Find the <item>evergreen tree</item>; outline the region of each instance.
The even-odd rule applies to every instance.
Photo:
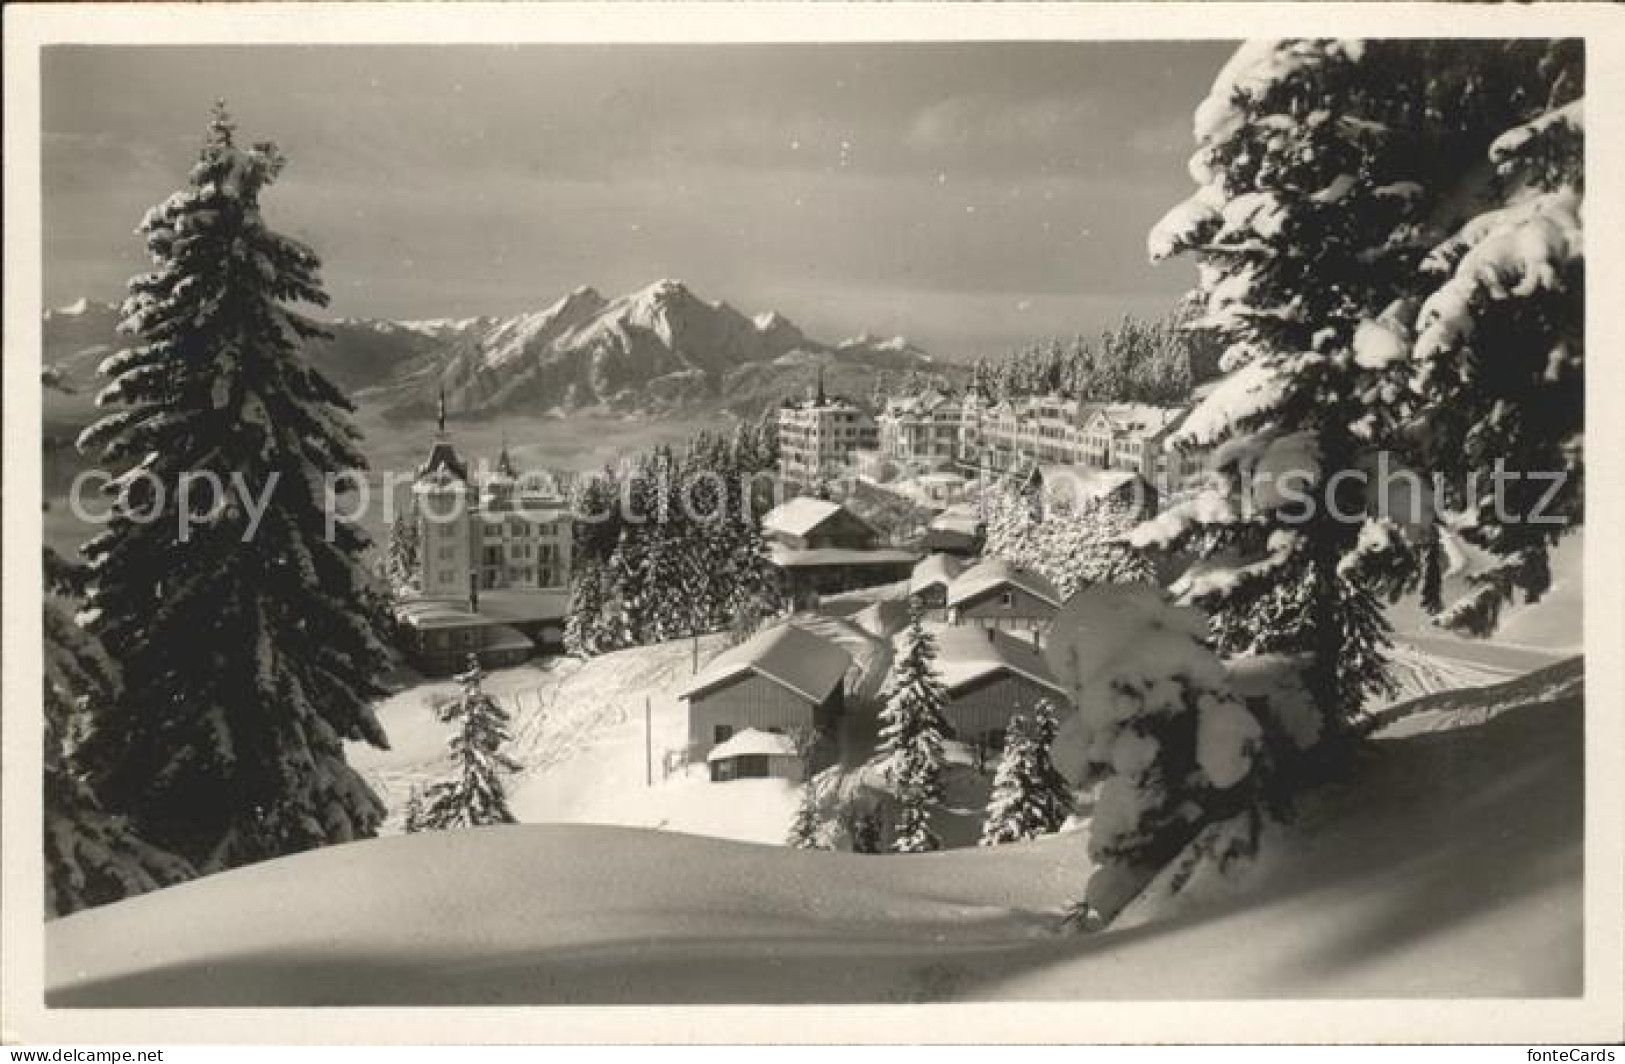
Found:
[[[821,794],[816,777],[808,774],[787,838],[787,845],[797,849],[826,849],[823,841],[818,812]]]
[[[403,811],[403,832],[408,833],[416,833],[424,829],[422,825],[424,813],[422,790],[415,784],[410,787],[407,799]]]
[[[1538,600],[1550,587],[1549,549],[1583,520],[1584,454],[1584,236],[1583,41],[1561,40],[1500,46],[1491,70],[1465,72],[1470,90],[1498,87],[1495,67],[1510,84],[1488,120],[1473,112],[1486,106],[1454,91],[1449,77],[1434,88],[1435,103],[1476,133],[1465,185],[1485,159],[1495,167],[1495,180],[1472,201],[1472,214],[1422,261],[1422,298],[1394,317],[1370,324],[1356,349],[1402,398],[1400,414],[1421,466],[1442,476],[1459,514],[1440,518],[1440,534],[1456,535],[1491,561],[1465,577],[1468,590],[1452,603],[1439,602],[1436,574],[1429,589],[1441,626],[1477,636],[1492,634],[1509,603]],[[1491,488],[1498,461],[1514,476],[1502,480],[1500,500]],[[1410,358],[1397,357],[1409,341]]]
[[[1149,237],[1153,258],[1190,251],[1202,265],[1199,321],[1227,346],[1220,365],[1230,374],[1191,415],[1174,441],[1214,447],[1222,490],[1175,507],[1136,535],[1139,545],[1198,552],[1203,560],[1181,585],[1184,600],[1207,608],[1226,654],[1299,654],[1329,738],[1346,728],[1368,696],[1388,690],[1388,630],[1379,599],[1418,589],[1437,607],[1442,529],[1425,512],[1390,512],[1389,501],[1346,472],[1369,471],[1383,451],[1406,456],[1462,487],[1487,479],[1490,455],[1510,453],[1538,468],[1579,468],[1578,335],[1581,260],[1576,166],[1537,166],[1530,182],[1484,182],[1482,159],[1510,163],[1515,149],[1552,133],[1572,162],[1576,149],[1579,47],[1562,42],[1290,41],[1251,43],[1238,51],[1197,113],[1196,196],[1172,210]],[[1501,561],[1446,621],[1485,631],[1511,594],[1539,595],[1547,586],[1546,549],[1567,525],[1508,527],[1467,521],[1468,535]],[[1577,516],[1579,484],[1572,477],[1566,510]],[[1305,513],[1279,487],[1313,500]],[[1492,347],[1496,370],[1478,369]]]
[[[1274,766],[1282,754],[1314,739],[1317,720],[1312,705],[1251,705],[1232,694],[1225,668],[1207,643],[1207,622],[1198,610],[1168,604],[1158,589],[1143,585],[1099,586],[1085,590],[1068,601],[1053,623],[1045,656],[1077,707],[1084,741],[1086,781],[1099,784],[1090,821],[1089,853],[1096,868],[1087,887],[1087,905],[1099,922],[1108,922],[1153,877],[1213,826],[1234,825],[1224,847],[1211,854],[1221,864],[1254,854],[1266,818],[1280,811]]]
[[[187,861],[142,841],[130,830],[124,818],[106,813],[76,763],[77,743],[84,730],[115,698],[118,684],[117,669],[93,637],[82,631],[69,614],[66,596],[75,575],[55,553],[46,549],[46,597],[43,605],[44,669],[43,829],[46,916],[53,917],[144,893],[196,875]]]
[[[273,144],[237,145],[233,125],[220,106],[187,186],[150,211],[141,226],[155,269],[131,280],[123,325],[139,342],[105,361],[100,405],[118,408],[81,434],[80,448],[126,473],[127,503],[83,550],[91,562],[86,618],[123,671],[124,687],[82,748],[93,785],[112,810],[129,815],[138,835],[208,871],[374,834],[384,811],[380,801],[344,760],[344,740],[387,745],[371,706],[386,659],[362,563],[366,537],[352,524],[338,523],[329,536],[325,479],[365,468],[347,398],[300,355],[299,344],[325,334],[289,304],[326,305],[314,251],[265,227],[259,197],[282,171],[283,158]],[[266,502],[257,522],[246,507],[199,490],[187,503],[182,478],[204,474],[239,483]]]
[[[1058,831],[1072,811],[1071,787],[1053,764],[1051,751],[1058,727],[1051,705],[1045,700],[1035,710],[1031,722],[1020,716],[1013,717],[1007,731],[1005,747],[995,775],[981,842],[985,846],[1032,839]]]
[[[1075,500],[1060,492],[1050,492],[1035,500],[1009,489],[983,493],[987,527],[983,555],[1003,559],[1044,576],[1053,583],[1063,600],[1082,588],[1097,583],[1124,583],[1155,580],[1156,573],[1149,557],[1129,545],[1126,538],[1151,511],[1149,496],[1135,500],[1125,497]]]
[[[565,650],[572,655],[583,658],[592,657],[614,647],[606,637],[604,626],[606,605],[603,592],[601,563],[595,559],[589,559],[576,570],[564,636]]]
[[[851,852],[861,854],[877,854],[881,852],[881,822],[874,809],[857,805],[854,801],[848,800],[841,806],[838,819],[850,842]]]
[[[508,731],[509,715],[493,698],[482,691],[483,673],[475,656],[470,654],[467,671],[456,677],[463,688],[461,698],[447,706],[441,719],[459,721],[459,731],[448,740],[454,766],[452,776],[429,786],[421,797],[421,813],[407,825],[407,831],[414,831],[514,823],[514,818],[508,807],[500,772],[517,770],[518,765],[500,750],[511,737]]]
[[[393,590],[398,594],[417,585],[420,571],[421,534],[418,524],[409,514],[402,513],[397,515],[391,527],[385,570],[386,576]]]
[[[891,847],[898,852],[922,852],[940,849],[940,841],[929,826],[929,807],[942,799],[942,775],[945,763],[942,746],[949,729],[942,712],[948,697],[935,669],[936,648],[934,639],[924,627],[922,606],[916,599],[911,602],[911,615],[903,659],[899,662],[892,691],[882,712],[879,751],[885,776],[893,789],[899,809]]]

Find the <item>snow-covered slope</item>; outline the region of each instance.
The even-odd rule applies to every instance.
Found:
[[[47,932],[48,1002],[54,1005],[805,1002],[1017,999],[1514,997],[1574,995],[1582,988],[1582,689],[1575,677],[1534,676],[1487,693],[1499,712],[1473,714],[1471,696],[1457,694],[1460,727],[1379,737],[1350,780],[1313,795],[1248,890],[1179,911],[1153,912],[1141,926],[1080,937],[1056,933],[1058,911],[1079,893],[1088,872],[1083,833],[1005,847],[902,857],[786,850],[618,827],[518,826],[410,836],[346,845],[226,873],[51,923]]]

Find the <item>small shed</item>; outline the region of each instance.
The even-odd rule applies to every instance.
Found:
[[[803,765],[790,736],[776,732],[747,728],[712,749],[706,758],[711,780],[715,782],[757,778],[780,778],[799,783],[803,776]]]

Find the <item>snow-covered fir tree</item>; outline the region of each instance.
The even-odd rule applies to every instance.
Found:
[[[1424,286],[1413,319],[1372,323],[1356,340],[1357,355],[1374,369],[1389,371],[1384,385],[1405,388],[1402,415],[1423,467],[1444,476],[1459,514],[1440,520],[1439,534],[1456,536],[1487,561],[1463,573],[1468,591],[1440,607],[1439,624],[1473,635],[1489,635],[1509,602],[1538,600],[1550,587],[1549,549],[1583,520],[1584,450],[1584,238],[1583,41],[1561,40],[1501,45],[1491,72],[1462,72],[1437,86],[1434,97],[1458,125],[1476,127],[1470,165],[1456,187],[1471,182],[1487,159],[1496,176],[1472,201],[1473,215],[1430,251],[1420,267]],[[1498,461],[1518,478],[1504,480],[1502,505],[1488,489]],[[1502,92],[1511,99],[1487,105],[1476,98],[1482,91]],[[1453,83],[1462,77],[1474,91],[1464,99]]]
[[[1210,830],[1223,826],[1222,845],[1213,845],[1211,855],[1220,865],[1255,853],[1264,825],[1281,810],[1272,767],[1285,755],[1303,750],[1318,738],[1319,717],[1308,699],[1250,702],[1235,693],[1224,664],[1208,645],[1207,619],[1196,609],[1169,604],[1159,589],[1144,585],[1099,585],[1079,593],[1064,606],[1052,626],[1045,657],[1079,710],[1085,783],[1099,784],[1090,821],[1090,855],[1096,867],[1084,899],[1097,920],[1107,922],[1157,873]]]
[[[420,564],[421,534],[417,522],[408,514],[402,513],[397,515],[391,526],[385,563],[385,575],[392,589],[398,594],[413,589],[417,584]]]
[[[615,647],[607,638],[602,566],[596,559],[589,559],[576,568],[564,636],[564,645],[567,652],[578,657],[591,657]]]
[[[583,513],[609,517],[585,523],[575,540],[578,575],[567,631],[568,645],[577,653],[594,653],[721,630],[750,631],[781,606],[777,574],[771,565],[759,522],[772,497],[762,495],[756,479],[770,451],[757,427],[742,423],[729,438],[705,431],[695,436],[679,456],[664,446],[590,480],[575,493]],[[594,571],[600,575],[596,589],[587,580]]]
[[[1201,326],[1223,340],[1226,378],[1195,410],[1172,441],[1213,447],[1223,488],[1173,508],[1135,534],[1137,545],[1198,552],[1204,558],[1179,587],[1184,600],[1207,608],[1226,654],[1300,654],[1328,736],[1337,735],[1369,695],[1385,690],[1388,634],[1378,599],[1418,589],[1437,608],[1445,539],[1457,534],[1496,559],[1442,620],[1469,631],[1486,632],[1512,595],[1539,596],[1549,584],[1547,549],[1569,526],[1524,521],[1545,480],[1521,481],[1507,522],[1485,518],[1484,506],[1455,523],[1420,506],[1399,505],[1345,472],[1371,472],[1385,453],[1445,478],[1459,494],[1490,480],[1497,455],[1517,469],[1579,471],[1581,421],[1580,46],[1572,41],[1318,41],[1252,42],[1237,51],[1196,113],[1195,197],[1171,210],[1148,239],[1152,258],[1190,252],[1200,263]],[[1579,516],[1579,477],[1569,476],[1555,510],[1571,520]]]
[[[820,788],[816,777],[809,775],[803,787],[787,837],[787,845],[797,849],[826,849],[819,815]]]
[[[866,854],[879,854],[882,850],[882,822],[875,808],[848,797],[840,803],[835,819],[847,839],[851,853]]]
[[[892,788],[898,809],[891,845],[896,852],[925,852],[940,848],[940,840],[930,827],[930,808],[942,799],[942,778],[945,762],[942,744],[950,730],[942,714],[948,697],[936,671],[936,642],[924,626],[924,612],[918,600],[912,600],[910,623],[905,636],[905,652],[896,669],[893,685],[880,716],[881,725],[879,751],[884,776]]]
[[[344,759],[344,740],[387,745],[371,705],[387,657],[376,628],[379,614],[362,565],[366,536],[349,523],[327,532],[326,479],[364,468],[348,399],[302,357],[300,344],[325,334],[291,304],[326,305],[313,250],[266,227],[260,197],[282,171],[284,158],[272,143],[239,146],[232,122],[219,107],[187,185],[148,213],[141,226],[154,269],[131,280],[122,326],[137,342],[102,363],[110,382],[97,401],[113,410],[81,434],[81,450],[126,473],[117,482],[128,503],[83,550],[90,561],[86,621],[122,668],[123,690],[82,746],[94,788],[113,811],[128,815],[138,834],[208,871],[374,834],[384,812],[380,801]],[[197,490],[186,504],[182,478],[209,473],[263,501],[263,511]]]
[[[184,859],[149,844],[133,834],[124,818],[105,812],[77,765],[77,740],[117,695],[118,669],[95,640],[74,622],[65,596],[69,566],[52,551],[45,551],[46,594],[43,606],[44,666],[43,826],[46,916],[53,917],[126,898],[191,878],[196,873]]]
[[[461,697],[445,706],[442,719],[457,722],[458,730],[448,741],[453,767],[449,777],[428,786],[421,795],[417,816],[407,822],[407,832],[513,823],[500,773],[517,770],[518,764],[502,752],[501,747],[510,740],[508,713],[482,687],[484,675],[475,656],[470,655],[467,670],[456,677],[462,688]]]
[[[980,843],[985,846],[1032,839],[1055,832],[1063,825],[1074,807],[1070,785],[1054,765],[1051,753],[1058,727],[1053,709],[1047,701],[1040,701],[1030,720],[1020,715],[1011,718],[1005,744],[993,783]]]
[[[983,555],[1001,558],[1050,579],[1064,599],[1083,587],[1098,583],[1120,583],[1155,580],[1156,571],[1149,557],[1129,545],[1126,538],[1147,514],[1149,498],[1136,500],[1115,494],[1102,498],[1077,500],[1059,496],[1034,499],[1007,488],[983,493],[982,500],[986,528]]]

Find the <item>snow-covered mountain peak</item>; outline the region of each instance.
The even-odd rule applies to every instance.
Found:
[[[46,321],[56,321],[80,319],[88,319],[112,316],[117,315],[118,309],[116,304],[91,300],[87,297],[82,296],[76,300],[64,306],[47,309],[44,315]]]

